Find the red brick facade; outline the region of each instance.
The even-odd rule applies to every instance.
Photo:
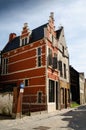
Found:
[[[20,113],[21,111],[21,106],[22,108],[22,112],[24,113],[37,111],[44,110],[52,111],[56,109],[58,109],[58,96],[57,92],[58,90],[59,74],[58,68],[55,68],[53,61],[49,61],[52,62],[52,66],[50,63],[48,65],[49,57],[49,48],[52,53],[52,59],[54,59],[54,55],[58,55],[58,48],[57,44],[56,35],[54,24],[53,14],[52,12],[49,21],[49,22],[47,25],[44,29],[44,37],[37,40],[28,44],[27,44],[30,40],[31,39],[31,35],[33,32],[28,29],[27,23],[25,23],[20,37],[20,46],[17,48],[3,53],[2,55],[3,59],[7,58],[7,67],[5,72],[7,72],[5,75],[4,70],[0,78],[0,87],[5,88],[7,85],[9,90],[9,85],[13,87],[12,92],[13,90],[13,113]],[[23,82],[26,86],[25,85],[23,96],[20,92],[20,83]],[[11,35],[10,40],[15,39],[14,35]],[[22,106],[21,103],[21,95],[22,97]],[[48,95],[50,94],[53,98],[52,98]],[[51,87],[49,89],[49,83]],[[53,104],[54,102],[54,106],[52,106]],[[53,39],[53,44],[52,42]],[[7,43],[10,44],[12,43]]]

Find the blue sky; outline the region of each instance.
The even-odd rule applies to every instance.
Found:
[[[59,26],[60,25],[64,26],[64,27],[66,42],[68,47],[70,58],[70,63],[77,71],[86,73],[86,63],[85,59],[86,57],[85,53],[86,43],[86,5],[86,0],[0,0],[0,50],[2,50],[8,41],[9,34],[13,32],[17,34],[18,35],[20,35],[22,30],[23,25],[26,21],[28,24],[30,29],[33,29],[47,22],[49,18],[50,12],[54,12],[55,24],[57,30]]]

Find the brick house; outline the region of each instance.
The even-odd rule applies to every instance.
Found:
[[[54,111],[59,108],[60,104],[58,90],[59,92],[59,70],[58,63],[59,65],[58,56],[58,35],[59,35],[58,31],[55,31],[54,20],[53,13],[51,13],[49,18],[49,22],[31,31],[28,27],[27,23],[25,23],[20,36],[16,36],[16,34],[15,33],[11,33],[9,37],[9,41],[8,42],[2,51],[2,71],[0,79],[0,94],[5,93],[10,94],[11,105],[11,111],[12,115],[17,115],[19,116],[21,112],[21,107],[22,109],[22,113],[34,112],[39,111],[47,110],[49,112]],[[20,84],[23,83],[24,85],[24,90],[23,95],[20,91]],[[21,98],[22,100],[22,105],[21,102]]]

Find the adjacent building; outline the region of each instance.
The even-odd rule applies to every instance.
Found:
[[[1,50],[0,52],[0,75],[1,73]]]
[[[85,78],[84,73],[79,73],[79,77],[80,89],[80,104],[84,104],[85,102]]]
[[[68,49],[66,43],[64,32],[64,28],[61,26],[57,31],[58,48],[58,54],[59,68],[59,73],[60,71],[59,75],[60,73],[59,78],[59,85],[60,87],[59,94],[60,108],[66,108],[70,106],[70,83],[69,68],[69,58]]]
[[[21,35],[17,36],[14,32],[9,35],[9,39],[8,42],[5,47],[2,51],[2,70],[0,78],[0,95],[4,95],[2,100],[1,104],[3,104],[0,109],[4,106],[4,109],[6,106],[6,111],[7,111],[14,116],[19,116],[21,112],[23,113],[27,113],[39,111],[46,111],[51,112],[61,108],[68,107],[70,104],[70,96],[69,73],[69,57],[67,48],[64,36],[64,31],[63,27],[56,31],[55,29],[53,12],[51,13],[49,18],[49,22],[33,30],[30,30],[27,23],[25,23],[22,29]],[[21,87],[23,86],[24,88]]]
[[[85,104],[86,102],[86,78],[85,80]]]
[[[78,102],[76,103],[80,104],[80,90],[79,77],[79,72],[76,70],[71,66],[70,67],[70,86],[71,100],[74,102]]]

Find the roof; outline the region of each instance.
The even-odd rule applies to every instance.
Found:
[[[56,32],[56,36],[58,40],[59,39],[61,32],[63,28],[61,25],[60,30],[59,28]]]
[[[20,36],[17,37],[12,40],[12,41],[7,43],[7,44],[2,51],[3,52],[7,52],[14,49],[18,48],[20,43]]]
[[[28,44],[32,43],[43,38],[44,36],[44,27],[47,27],[47,23],[33,30],[32,31],[32,32],[29,43]],[[4,53],[12,50],[20,47],[20,36],[17,37],[12,40],[13,41],[8,42],[2,51]]]

